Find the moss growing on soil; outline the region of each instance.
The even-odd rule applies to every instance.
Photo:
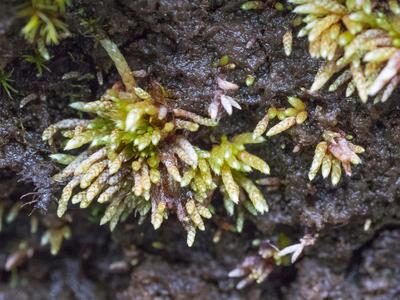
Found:
[[[261,186],[268,198],[270,213],[250,218],[239,235],[231,231],[233,221],[222,217],[212,222],[206,234],[198,234],[196,244],[189,250],[177,222],[169,220],[155,233],[149,221],[139,226],[126,225],[116,229],[112,236],[97,225],[101,211],[92,210],[90,218],[76,209],[67,214],[78,228],[64,245],[58,257],[52,257],[47,248],[38,247],[34,256],[24,262],[18,270],[18,290],[9,286],[11,274],[1,270],[0,293],[5,299],[149,299],[183,299],[199,297],[203,299],[268,299],[373,298],[394,299],[398,290],[399,272],[398,244],[400,151],[399,120],[400,110],[397,91],[386,103],[364,105],[355,97],[344,98],[342,92],[306,94],[301,88],[311,86],[320,62],[309,57],[307,41],[294,38],[292,54],[287,57],[282,48],[282,37],[297,16],[286,11],[278,11],[266,0],[264,9],[244,11],[239,8],[246,1],[129,1],[99,1],[77,0],[71,10],[85,8],[89,18],[98,19],[109,36],[119,44],[130,66],[145,72],[174,91],[176,100],[173,104],[204,116],[215,91],[214,80],[222,72],[229,81],[244,85],[248,73],[256,78],[254,83],[238,92],[242,111],[234,115],[235,121],[223,118],[215,136],[251,131],[270,106],[282,107],[287,96],[295,95],[308,102],[309,121],[274,138],[264,146],[255,145],[249,149],[268,162],[273,172],[267,186]],[[51,124],[65,118],[80,117],[68,106],[72,100],[100,98],[106,86],[111,86],[118,78],[105,54],[92,39],[81,35],[80,18],[74,14],[66,14],[66,20],[72,35],[50,51],[54,58],[46,65],[51,69],[38,79],[35,66],[23,61],[21,56],[31,52],[30,47],[18,33],[23,23],[15,17],[13,6],[23,1],[0,1],[0,67],[11,63],[13,68],[13,87],[22,94],[12,100],[0,94],[0,197],[14,204],[23,195],[36,189],[39,195],[37,205],[47,209],[47,217],[55,214],[55,197],[62,188],[51,183],[51,176],[60,168],[48,158],[51,149],[41,141],[41,132]],[[267,238],[274,240],[278,232],[283,232],[295,242],[308,229],[319,231],[319,238],[314,246],[307,249],[295,267],[277,267],[263,284],[251,286],[240,292],[233,288],[237,281],[227,278],[227,273],[258,248],[251,245],[254,240]],[[364,167],[355,169],[352,178],[343,178],[335,189],[320,177],[309,184],[307,177],[315,146],[319,142],[323,131],[341,128],[355,137],[357,144],[369,147],[362,157]],[[15,251],[29,228],[19,219],[0,234],[0,258],[3,267],[8,256]],[[225,54],[237,67],[233,70],[222,70],[210,66]],[[199,131],[196,143],[205,144],[210,139],[209,132]],[[30,101],[20,109],[20,100],[32,94]],[[219,243],[213,243],[213,235],[220,232]],[[149,78],[140,78],[141,85],[149,82]],[[23,198],[24,203],[34,200],[32,196]]]

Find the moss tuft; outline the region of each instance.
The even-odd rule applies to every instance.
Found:
[[[224,135],[220,144],[212,147],[211,151],[203,150],[191,143],[189,134],[198,130],[202,126],[211,127],[216,126],[218,122],[178,108],[173,109],[168,104],[168,95],[161,86],[148,91],[138,87],[130,69],[116,45],[107,39],[100,42],[115,63],[124,84],[116,84],[99,100],[91,102],[75,102],[70,105],[75,109],[95,116],[91,119],[67,119],[52,125],[43,132],[43,139],[52,144],[57,132],[66,138],[63,143],[65,151],[83,148],[78,156],[55,154],[52,158],[67,165],[62,171],[54,176],[55,181],[68,181],[60,198],[57,213],[59,217],[63,216],[67,209],[69,201],[83,208],[88,207],[94,201],[108,205],[99,224],[109,223],[112,231],[120,220],[124,220],[133,212],[143,218],[151,214],[151,221],[155,229],[159,228],[165,219],[174,211],[188,233],[187,241],[189,246],[193,245],[196,229],[205,230],[204,219],[210,218],[212,214],[211,200],[214,190],[219,186],[225,191],[234,204],[247,200],[246,193],[250,201],[247,206],[260,213],[268,211],[266,202],[262,194],[251,180],[246,175],[254,169],[269,174],[269,167],[263,160],[245,151],[245,145],[263,142],[263,137],[254,138],[251,133],[237,135],[230,141]]]
[[[325,59],[326,61],[320,68],[310,89],[311,93],[317,91],[326,85],[335,74],[341,74],[329,87],[329,91],[334,91],[347,82],[346,96],[350,96],[356,89],[361,100],[366,103],[369,96],[375,97],[375,102],[383,102],[388,99],[400,81],[400,15],[397,1],[388,1],[389,9],[384,3],[374,2],[368,0],[352,1],[326,0],[322,1],[314,0],[290,0],[289,2],[297,5],[293,12],[299,14],[306,15],[303,21],[307,24],[298,33],[299,37],[307,36],[309,41],[309,52],[312,57]]]

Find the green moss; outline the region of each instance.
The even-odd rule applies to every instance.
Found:
[[[37,76],[40,77],[43,75],[43,71],[45,70],[49,71],[49,68],[45,65],[46,59],[43,58],[43,56],[37,53],[30,55],[25,55],[24,58],[25,61],[34,65],[35,65],[37,72]]]
[[[267,137],[271,137],[287,130],[297,124],[299,125],[304,123],[308,119],[308,114],[306,110],[306,106],[302,100],[296,97],[288,97],[288,101],[291,107],[287,108],[282,108],[270,107],[267,111],[265,116],[258,123],[255,128],[253,132],[253,139],[262,136],[266,131],[271,120],[277,118],[280,122],[275,125],[268,130],[266,134]]]
[[[0,70],[0,86],[3,92],[6,93],[9,98],[12,98],[12,94],[15,93],[17,93],[17,91],[11,84],[11,83],[13,80],[11,79],[13,72],[14,71],[7,72],[3,70]]]
[[[101,43],[115,63],[124,85],[117,84],[107,91],[101,99],[91,102],[74,102],[70,106],[80,111],[92,114],[94,118],[85,120],[77,119],[64,120],[52,125],[43,132],[43,139],[52,143],[58,132],[64,137],[64,150],[82,149],[77,157],[56,154],[51,157],[67,165],[60,173],[53,176],[56,181],[68,180],[60,199],[57,213],[60,218],[66,211],[69,201],[85,209],[95,201],[108,204],[99,224],[109,223],[112,231],[120,220],[124,220],[133,212],[143,218],[150,215],[153,226],[156,230],[170,214],[175,213],[187,232],[187,241],[190,247],[193,243],[197,229],[205,230],[204,219],[212,218],[212,196],[215,189],[219,186],[226,191],[230,199],[236,204],[242,201],[246,202],[245,206],[259,213],[267,212],[267,205],[262,194],[251,180],[246,175],[254,169],[266,174],[270,172],[268,165],[261,159],[245,151],[245,145],[263,142],[263,137],[253,138],[252,133],[240,134],[229,141],[227,137],[223,136],[220,144],[212,147],[211,151],[203,150],[191,143],[189,133],[197,131],[201,126],[214,127],[218,122],[178,108],[173,109],[168,104],[168,93],[159,85],[147,91],[137,86],[132,72],[115,44],[108,40],[102,40]]]
[[[332,185],[335,186],[339,183],[342,173],[342,166],[345,171],[346,175],[351,176],[352,172],[351,168],[351,164],[357,165],[361,164],[361,160],[358,154],[364,153],[365,149],[362,147],[351,143],[343,132],[324,131],[323,136],[324,141],[320,142],[316,147],[314,156],[308,176],[310,181],[313,181],[320,169],[323,177],[327,179],[330,174]]]
[[[61,19],[65,13],[67,6],[71,5],[71,0],[31,0],[22,6],[19,12],[20,16],[28,19],[27,24],[22,28],[22,33],[27,41],[33,44],[35,44],[39,52],[46,60],[51,59],[46,46],[57,45],[59,42],[61,34],[67,34],[68,30],[66,25]]]
[[[53,255],[57,255],[60,250],[64,239],[69,239],[71,236],[71,231],[69,225],[65,225],[58,228],[51,228],[46,231],[43,235],[41,239],[41,245],[44,246],[48,244],[50,244],[50,248],[52,256]]]
[[[24,208],[28,207],[21,201],[13,202],[2,199],[0,201],[0,233],[5,229],[5,230],[14,223],[21,228],[26,228],[26,226],[21,224],[29,224],[30,231],[25,232],[24,236],[21,240],[21,245],[30,246],[19,250],[25,250],[23,251],[30,249],[32,252],[29,257],[33,255],[33,248],[31,248],[32,241],[38,238],[38,235],[41,235],[41,241],[42,247],[50,243],[51,253],[54,255],[58,254],[64,239],[70,238],[71,232],[66,220],[65,219],[57,220],[51,222],[42,215],[38,215],[31,212],[28,217],[28,213]],[[15,269],[19,266],[18,260],[12,259],[12,253],[6,263],[5,269],[8,271]],[[42,229],[45,229],[43,233]]]
[[[337,73],[342,73],[330,87],[328,91],[334,91],[344,84],[348,83],[346,96],[350,96],[356,88],[361,101],[366,102],[369,96],[375,97],[375,102],[386,101],[398,85],[400,79],[399,75],[400,69],[400,17],[397,1],[389,1],[389,12],[383,3],[375,3],[373,7],[370,0],[356,1],[340,1],[336,0],[326,1],[304,1],[290,0],[293,4],[297,5],[293,12],[299,14],[306,15],[303,20],[307,25],[299,31],[298,37],[307,36],[310,43],[309,50],[312,57],[325,59],[326,63],[321,66],[311,87],[311,92],[317,91],[327,84],[330,79]]]
[[[246,11],[249,10],[259,10],[264,8],[264,3],[261,1],[246,1],[241,5],[241,9]]]
[[[251,86],[253,85],[255,81],[255,77],[252,75],[247,75],[246,80],[245,79],[246,86],[250,87]]]

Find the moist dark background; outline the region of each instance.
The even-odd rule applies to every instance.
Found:
[[[33,52],[31,46],[25,43],[19,32],[24,23],[15,14],[15,7],[22,1],[0,1],[0,66],[13,71],[12,83],[19,92],[12,99],[0,94],[0,198],[10,205],[28,192],[37,191],[37,203],[26,206],[14,223],[7,225],[0,235],[0,265],[2,269],[8,255],[16,250],[20,241],[27,240],[36,245],[35,255],[18,269],[18,284],[16,289],[11,287],[11,275],[3,269],[0,273],[0,298],[9,299],[400,299],[399,160],[400,124],[399,95],[395,94],[383,105],[362,104],[356,97],[345,98],[343,88],[335,93],[322,92],[311,96],[302,89],[310,86],[320,62],[309,58],[306,39],[294,38],[293,53],[289,58],[284,55],[281,42],[282,36],[296,16],[287,11],[280,12],[274,9],[274,2],[265,2],[265,10],[244,12],[240,10],[241,1],[189,1],[177,0],[151,1],[110,0],[98,1],[76,1],[65,18],[72,35],[51,49],[52,59],[47,65],[50,70],[37,78],[35,67],[21,58]],[[309,114],[308,122],[251,149],[271,165],[272,175],[282,180],[278,191],[264,191],[270,206],[270,212],[257,218],[249,218],[242,234],[224,232],[219,243],[213,243],[212,238],[217,228],[215,221],[207,222],[207,232],[198,234],[194,247],[190,249],[186,246],[184,230],[172,217],[155,233],[148,221],[139,226],[132,217],[111,235],[106,227],[100,227],[89,216],[89,212],[71,208],[69,212],[73,237],[64,243],[59,256],[51,257],[47,247],[38,246],[39,237],[29,235],[29,215],[35,204],[43,225],[53,224],[55,203],[61,187],[53,184],[49,178],[58,168],[48,157],[52,150],[41,141],[41,131],[53,122],[78,114],[67,106],[73,100],[95,100],[118,79],[118,75],[104,52],[80,24],[83,18],[94,20],[120,47],[132,68],[148,70],[151,79],[159,81],[175,95],[177,100],[172,104],[205,115],[215,88],[215,78],[220,75],[241,85],[239,97],[243,110],[223,119],[220,126],[211,132],[214,136],[250,131],[263,115],[266,107],[285,104],[287,96],[298,95],[307,103]],[[251,247],[254,239],[272,239],[280,233],[286,234],[294,242],[306,232],[319,231],[319,239],[293,267],[278,267],[264,283],[251,286],[240,292],[234,289],[235,281],[227,278],[227,273],[257,248]],[[312,183],[308,183],[307,174],[315,146],[321,139],[322,130],[340,128],[354,137],[354,143],[364,146],[367,151],[362,156],[363,164],[354,168],[352,177],[343,179],[335,189],[320,177]],[[224,71],[211,66],[221,55],[228,55],[237,66],[236,70]],[[210,131],[202,131],[194,137],[197,143],[210,144]],[[33,92],[39,97],[20,108],[21,99]],[[249,73],[256,77],[256,83],[248,89],[243,81]],[[96,72],[103,72],[105,84],[100,86],[96,78]],[[75,78],[63,79],[63,74],[77,72]],[[368,231],[363,230],[367,218],[373,223]],[[250,50],[245,47],[249,40],[256,40]],[[297,144],[301,148],[298,153],[291,152]],[[134,258],[138,265],[132,267],[130,262]],[[24,202],[32,201],[33,197],[25,197]],[[226,218],[221,208],[220,217]],[[45,228],[42,224],[39,233]]]

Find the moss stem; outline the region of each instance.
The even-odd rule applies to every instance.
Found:
[[[133,92],[136,85],[135,79],[134,79],[132,70],[130,68],[127,62],[115,43],[108,39],[102,39],[100,42],[103,48],[105,49],[109,56],[113,61],[121,77],[127,91],[129,92]]]

